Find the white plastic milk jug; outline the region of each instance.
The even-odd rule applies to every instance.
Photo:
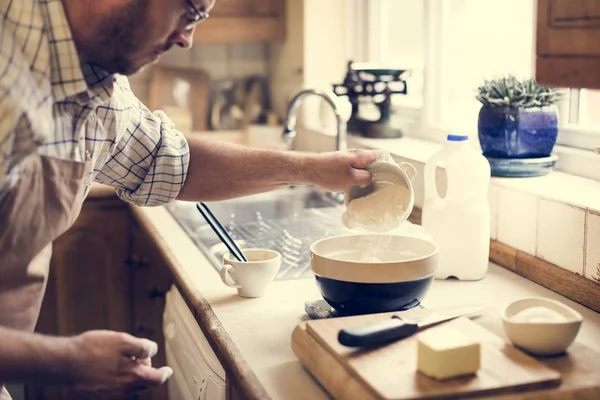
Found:
[[[470,144],[468,136],[450,134],[444,148],[426,162],[424,170],[424,201],[422,213],[422,226],[439,246],[439,265],[435,276],[438,280],[454,277],[460,280],[478,280],[484,277],[488,268],[490,237],[490,211],[488,197],[491,171],[489,163],[485,157]],[[437,188],[437,178],[444,175],[436,173],[438,166],[445,167],[447,187],[446,194],[442,199]]]

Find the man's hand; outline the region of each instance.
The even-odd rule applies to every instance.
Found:
[[[158,349],[157,344],[149,340],[134,337],[129,334],[109,331],[89,331],[72,338],[70,372],[70,381],[76,389],[89,394],[91,398],[112,398],[125,394],[132,394],[164,383],[174,373],[170,367],[164,367],[157,369],[151,367],[150,359],[155,355]]]
[[[372,175],[364,168],[385,155],[379,151],[357,150],[349,150],[344,152],[329,152],[312,155],[304,164],[309,181],[314,184],[330,191],[343,191],[348,189],[353,186],[363,186],[371,183]]]

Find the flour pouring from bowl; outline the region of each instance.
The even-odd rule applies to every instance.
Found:
[[[349,189],[344,196],[346,210],[342,216],[342,223],[349,229],[354,230],[361,229],[369,231],[382,233],[391,231],[399,226],[408,219],[414,205],[414,194],[412,182],[416,174],[415,168],[409,163],[396,164],[388,153],[366,167],[373,177],[370,184],[363,187],[356,186]]]

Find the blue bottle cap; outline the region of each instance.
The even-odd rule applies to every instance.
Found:
[[[470,136],[466,135],[448,134],[447,139],[449,141],[465,141],[469,139],[469,137]]]

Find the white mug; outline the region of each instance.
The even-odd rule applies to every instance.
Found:
[[[242,252],[248,261],[238,261],[231,253],[226,253],[223,257],[222,267],[220,271],[220,275],[223,282],[230,287],[237,288],[238,294],[242,297],[254,298],[263,296],[267,288],[276,276],[280,268],[281,262],[281,254],[277,251],[266,249],[243,249]]]

